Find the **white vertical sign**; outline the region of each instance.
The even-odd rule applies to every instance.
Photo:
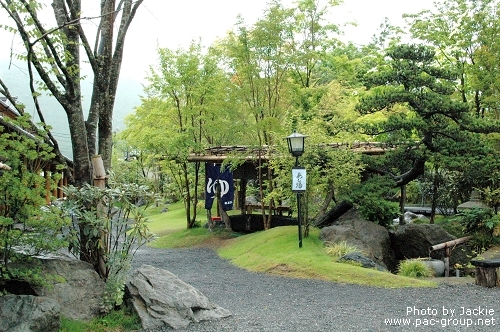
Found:
[[[296,167],[292,168],[292,191],[295,192],[301,192],[306,190],[306,169],[302,167]]]

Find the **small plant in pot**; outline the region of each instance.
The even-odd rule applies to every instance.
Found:
[[[458,263],[454,264],[455,272],[455,274],[458,278],[459,276],[464,277],[474,277],[475,275],[475,267],[469,262],[465,264],[462,264]]]

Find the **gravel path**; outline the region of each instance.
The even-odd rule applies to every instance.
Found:
[[[231,317],[217,321],[194,323],[183,329],[175,331],[260,331],[312,332],[318,331],[500,331],[500,288],[489,289],[470,284],[442,284],[436,289],[385,289],[311,280],[296,279],[249,272],[235,267],[225,260],[219,258],[215,251],[206,248],[184,249],[156,249],[143,247],[137,252],[133,262],[134,269],[145,263],[168,270],[184,281],[198,289],[214,303],[231,311]],[[455,310],[454,315],[445,315],[443,311],[448,309]],[[157,331],[173,331],[169,327]],[[394,327],[390,325],[389,319],[393,320]],[[412,325],[406,327],[400,326],[408,323]]]

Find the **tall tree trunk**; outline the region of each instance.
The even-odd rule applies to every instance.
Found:
[[[222,205],[222,201],[220,198],[220,190],[218,190],[217,197],[217,202],[219,214],[221,218],[225,225],[226,230],[231,231],[232,231],[231,222],[231,221],[228,214],[227,213],[224,209]]]
[[[186,191],[184,199],[185,203],[186,217],[187,225],[187,229],[190,229],[194,227],[194,223],[191,218],[191,202],[190,185],[188,167],[186,162],[184,162],[182,166],[183,171],[184,183],[184,190]]]
[[[438,196],[438,190],[439,180],[438,167],[436,164],[434,171],[433,183],[432,188],[431,210],[430,220],[430,224],[434,224],[434,222],[436,211]]]
[[[400,225],[404,225],[405,223],[405,213],[404,209],[406,202],[406,185],[404,185],[400,187],[400,212],[399,223]]]
[[[195,169],[194,188],[194,193],[192,198],[193,200],[193,207],[194,207],[193,211],[193,215],[192,217],[193,223],[196,222],[197,216],[198,196],[198,191],[200,172],[201,163],[196,161],[195,165]]]
[[[71,184],[81,186],[92,181],[91,158],[95,153],[97,144],[102,157],[107,170],[111,166],[112,143],[112,122],[113,108],[123,53],[125,37],[129,26],[138,8],[144,0],[119,0],[101,0],[101,18],[95,50],[91,48],[81,21],[81,0],[55,0],[51,3],[57,27],[48,31],[41,21],[37,6],[33,6],[32,1],[22,0],[16,1],[0,0],[0,5],[13,20],[26,48],[29,73],[33,81],[32,67],[34,67],[46,88],[65,110],[69,125],[73,156]],[[92,96],[92,105],[86,122],[83,111],[81,87],[80,83],[82,79],[80,68],[81,62],[80,49],[84,50],[94,75],[94,88]],[[88,253],[98,250],[98,243],[91,243],[88,247],[84,236],[82,240],[81,257],[86,257]],[[116,17],[121,13],[121,23],[116,34],[114,30]],[[36,106],[37,91],[32,91]],[[116,39],[114,54],[113,49],[114,39]],[[95,143],[98,138],[99,144]],[[40,116],[42,111],[38,110]]]
[[[334,190],[332,186],[330,185],[327,187],[332,188],[328,190],[325,196],[323,203],[320,208],[319,211],[314,219],[316,220],[320,220],[321,219],[326,215],[328,207],[330,204],[330,203],[334,198]]]
[[[68,112],[70,134],[72,142],[73,158],[73,175],[74,185],[78,187],[86,183],[90,183],[91,179],[91,164],[88,152],[88,147],[86,135],[82,135],[82,128],[85,128],[83,114],[81,111],[76,110]]]

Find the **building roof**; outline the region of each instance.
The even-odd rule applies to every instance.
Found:
[[[260,158],[266,161],[269,157],[269,153],[275,152],[275,150],[266,145],[261,147],[255,147],[239,145],[235,145],[231,146],[219,146],[206,148],[203,152],[189,154],[188,161],[193,162],[214,162],[219,163],[232,156],[244,157],[248,161],[254,161]],[[386,150],[394,148],[393,146],[379,142],[356,142],[352,143],[329,143],[321,145],[322,147],[332,149],[338,149],[343,148],[352,150],[352,151],[370,155],[377,155],[384,154]]]
[[[240,158],[244,158],[248,161],[254,161],[260,158],[261,159],[267,160],[269,156],[270,151],[268,146],[256,147],[245,146],[237,145],[232,146],[219,146],[206,148],[203,153],[193,153],[189,155],[188,160],[192,162],[200,161],[211,162],[222,162],[226,159],[232,156],[239,156]]]
[[[13,119],[20,115],[19,113],[6,97],[0,96],[0,116],[6,116]]]

